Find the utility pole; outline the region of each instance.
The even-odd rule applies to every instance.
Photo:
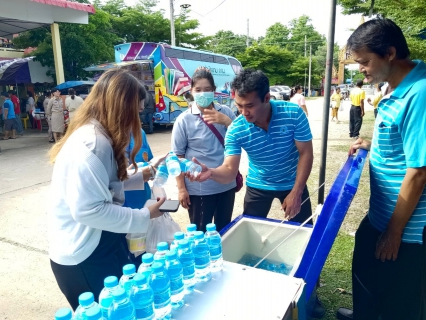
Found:
[[[174,0],[170,0],[170,19],[171,37],[171,44],[172,46],[176,46],[175,33],[174,16],[174,3],[173,5]]]
[[[307,35],[305,35],[305,46],[304,55],[306,58],[307,54]]]
[[[319,182],[319,186],[321,186],[318,192],[318,204],[324,204],[324,192],[325,188],[323,184],[325,181],[326,166],[327,150],[329,115],[330,106],[330,96],[332,75],[333,59],[336,13],[337,0],[328,0],[329,7],[326,11],[330,13],[330,18],[327,42],[326,69],[324,87],[324,94],[323,115],[322,128],[321,151],[320,163]]]
[[[247,19],[247,30],[246,43],[247,49],[249,46],[249,19]]]
[[[311,72],[312,56],[312,45],[310,45],[310,53],[309,64],[309,68],[308,85],[308,97],[312,96],[311,95]]]

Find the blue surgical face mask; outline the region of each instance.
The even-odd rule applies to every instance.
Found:
[[[213,103],[214,99],[214,92],[198,92],[193,94],[194,100],[197,105],[202,108],[206,108],[210,106]]]

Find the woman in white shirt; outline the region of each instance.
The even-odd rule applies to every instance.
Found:
[[[71,88],[68,90],[68,96],[65,101],[65,104],[66,108],[69,112],[69,121],[73,121],[72,120],[74,117],[75,112],[82,104],[84,102],[82,98],[76,95],[75,89]]]
[[[291,91],[290,98],[290,102],[296,103],[297,104],[302,108],[306,115],[307,117],[308,115],[308,111],[306,106],[305,97],[301,94],[303,90],[301,86],[297,85]]]
[[[32,129],[36,128],[34,121],[33,113],[35,109],[35,104],[34,95],[31,91],[27,91],[28,98],[26,104],[26,111],[29,116],[30,121],[32,128]]]
[[[121,277],[123,265],[130,263],[127,257],[127,248],[123,246],[122,236],[126,233],[146,233],[151,219],[161,216],[159,209],[164,199],[147,208],[137,209],[122,207],[124,200],[124,190],[143,189],[145,181],[150,179],[155,166],[163,159],[158,159],[149,167],[138,169],[134,159],[142,143],[138,112],[142,110],[146,92],[137,79],[125,70],[116,69],[105,72],[95,85],[62,139],[51,148],[50,157],[54,165],[51,186],[51,207],[49,217],[49,255],[53,272],[61,290],[74,310],[78,307],[78,297],[81,293],[89,291],[97,298],[103,287],[103,279],[108,276]],[[135,147],[130,156],[130,161],[136,169],[136,173],[127,171],[128,163],[124,149],[129,144],[130,134],[134,137]]]

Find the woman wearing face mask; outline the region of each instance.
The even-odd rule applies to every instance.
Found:
[[[212,75],[208,69],[200,68],[195,71],[191,83],[191,93],[194,99],[185,112],[178,117],[173,127],[172,136],[172,149],[179,157],[191,160],[194,156],[202,163],[212,167],[220,166],[224,159],[224,148],[209,126],[214,126],[221,136],[225,137],[227,128],[235,117],[231,109],[214,102],[214,93],[216,89]],[[182,206],[188,210],[190,221],[197,225],[198,230],[205,231],[207,224],[212,222],[213,217],[218,231],[228,224],[231,220],[235,196],[235,181],[229,184],[221,184],[211,180],[203,182],[191,182],[182,175],[176,178],[179,191],[179,200]]]

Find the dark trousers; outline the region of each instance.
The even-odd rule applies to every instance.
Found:
[[[350,138],[351,137],[358,137],[361,129],[363,119],[361,115],[361,107],[352,105],[350,111],[349,133]]]
[[[353,308],[355,320],[426,320],[425,308],[426,304],[425,259],[425,248],[421,244],[401,243],[396,261],[387,261],[383,262],[375,257],[376,244],[382,233],[373,227],[367,215],[361,223],[356,233],[352,269],[353,293]]]
[[[247,186],[244,201],[244,214],[266,218],[270,210],[273,201],[276,197],[282,203],[291,191],[292,190],[283,191],[279,191],[263,190],[254,188]],[[302,223],[308,219],[312,214],[311,202],[308,199],[301,207],[300,212],[292,219],[290,221]],[[309,197],[308,189],[305,185],[302,195],[302,202]],[[307,223],[312,224],[312,220]]]
[[[190,204],[188,211],[190,222],[197,225],[197,230],[205,232],[207,224],[212,222],[213,218],[216,225],[216,229],[218,232],[224,228],[231,220],[235,197],[235,190],[233,187],[231,190],[217,194],[200,196],[190,195]]]
[[[123,244],[123,235],[104,231],[102,231],[102,235],[98,246],[92,254],[84,261],[77,265],[61,265],[51,261],[51,267],[60,289],[74,310],[79,306],[78,299],[79,295],[85,292],[93,292],[96,302],[103,287],[103,282],[106,277],[111,276],[115,276],[119,279],[122,274],[122,267],[130,262],[127,255],[128,251]]]
[[[153,133],[153,114],[152,112],[148,112],[145,114],[145,118],[143,120],[144,123],[149,125],[149,129],[148,133]]]
[[[378,109],[376,107],[374,110],[374,117],[377,118]]]

